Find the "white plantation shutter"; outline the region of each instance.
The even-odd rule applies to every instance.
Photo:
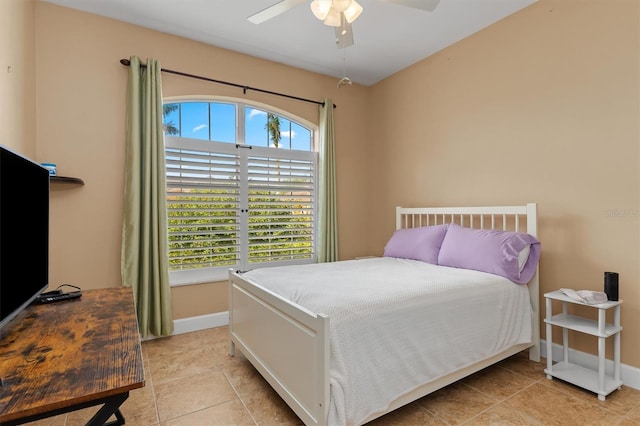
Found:
[[[238,213],[240,205],[240,162],[237,150],[232,144],[166,137],[166,173],[170,272],[172,284],[203,282],[211,281],[211,277],[216,271],[225,274],[228,269],[240,265],[240,226]]]
[[[256,267],[315,262],[315,226],[317,153],[231,144],[166,136],[167,206],[168,210],[170,275],[172,285],[226,279],[228,268],[244,270]]]
[[[258,264],[273,263],[295,263],[299,260],[315,261],[314,240],[315,206],[316,188],[315,184],[316,162],[317,153],[253,147],[248,154],[247,170],[248,178],[248,218],[247,222],[248,256],[249,267],[254,267]]]

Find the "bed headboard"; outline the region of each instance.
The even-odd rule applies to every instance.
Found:
[[[410,228],[443,224],[448,223],[455,223],[464,227],[479,229],[494,229],[527,233],[537,238],[537,203],[529,203],[521,206],[452,207],[422,207],[416,208],[396,207],[396,229]],[[532,307],[533,323],[533,337],[535,346],[530,349],[530,359],[540,361],[540,310],[539,287],[539,266],[528,285]]]
[[[521,206],[460,207],[409,208],[396,207],[396,229],[435,225],[452,222],[465,227],[480,229],[498,229],[508,231],[525,232],[537,238],[537,203],[531,203]]]

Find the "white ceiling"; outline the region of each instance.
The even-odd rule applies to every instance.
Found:
[[[379,0],[358,0],[365,10],[353,24],[354,45],[341,50],[335,46],[333,28],[324,25],[314,17],[309,7],[310,1],[259,25],[248,22],[247,17],[278,2],[280,0],[43,0],[48,2],[130,23],[315,72],[339,78],[345,73],[353,82],[365,85],[372,85],[393,74],[537,1],[533,0],[442,0],[433,13],[401,6]]]

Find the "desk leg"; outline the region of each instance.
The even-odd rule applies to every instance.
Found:
[[[104,404],[88,422],[86,426],[120,426],[125,424],[125,421],[119,409],[122,404],[129,397],[129,392],[116,395],[108,399]],[[116,421],[108,423],[106,422],[112,415],[116,415]]]
[[[120,426],[125,425],[125,421],[124,417],[118,408],[113,414],[115,415],[116,419],[115,421],[105,424],[105,426]]]

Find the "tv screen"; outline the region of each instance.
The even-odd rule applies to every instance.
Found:
[[[37,163],[5,147],[0,145],[0,330],[31,303],[48,286],[49,228],[49,171]]]

